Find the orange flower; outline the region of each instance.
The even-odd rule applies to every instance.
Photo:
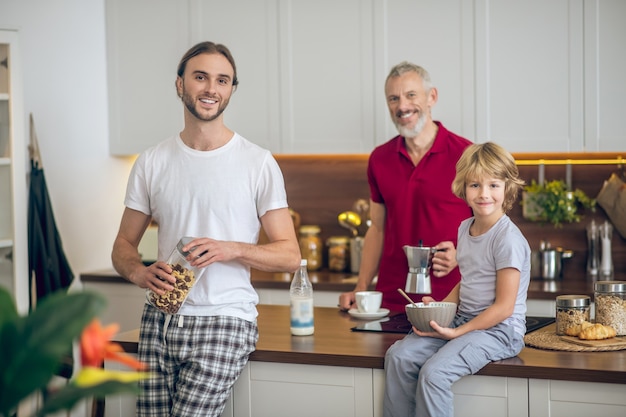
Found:
[[[98,319],[94,319],[82,332],[80,343],[81,353],[81,363],[83,367],[101,367],[105,359],[109,359],[126,365],[133,369],[140,370],[146,369],[146,365],[129,355],[124,353],[123,348],[118,343],[114,343],[109,340],[119,331],[119,325],[115,324],[111,324],[103,328]]]

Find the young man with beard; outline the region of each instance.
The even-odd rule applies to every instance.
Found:
[[[355,292],[366,290],[377,275],[376,289],[383,292],[383,307],[395,311],[403,311],[407,301],[397,292],[398,287],[404,289],[408,271],[408,262],[403,249],[404,245],[418,246],[420,242],[425,246],[434,247],[439,250],[433,257],[431,275],[432,298],[439,299],[445,297],[460,279],[455,257],[456,251],[457,230],[460,223],[472,214],[466,202],[452,194],[451,185],[455,175],[455,165],[464,150],[472,142],[449,131],[439,122],[432,119],[431,110],[438,100],[438,93],[425,69],[409,62],[402,62],[391,69],[385,84],[385,95],[391,118],[398,130],[399,135],[374,149],[370,156],[367,170],[370,189],[370,211],[371,225],[365,235],[362,257],[357,284],[354,291],[340,294],[339,307],[343,310],[349,310],[355,301]]]
[[[181,249],[190,253],[187,258],[199,271],[194,285],[177,314],[168,314],[146,302],[142,316],[139,345],[139,359],[148,364],[154,377],[141,382],[142,391],[137,402],[137,416],[220,416],[231,391],[259,337],[256,322],[258,297],[250,282],[250,267],[267,271],[296,271],[300,262],[300,253],[288,206],[282,173],[270,152],[250,142],[224,125],[223,114],[238,83],[235,61],[226,46],[204,41],[191,48],[180,60],[175,86],[184,106],[184,128],[180,133],[147,150],[138,157],[130,175],[121,225],[113,247],[112,258],[115,269],[132,283],[160,295],[172,290],[176,281],[171,267],[164,261],[183,236],[195,237]],[[142,264],[138,249],[139,242],[151,220],[158,224],[158,243],[159,261],[146,267]],[[270,243],[257,245],[261,226],[264,230]]]

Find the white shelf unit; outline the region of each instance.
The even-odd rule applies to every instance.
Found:
[[[29,275],[28,271],[27,234],[27,181],[26,164],[28,156],[25,135],[24,111],[21,87],[21,75],[17,31],[0,29],[0,285],[8,289],[11,293],[20,313],[25,314],[28,310],[28,285]]]

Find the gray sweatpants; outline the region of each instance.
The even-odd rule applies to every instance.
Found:
[[[384,364],[386,381],[383,408],[383,417],[440,417],[453,416],[453,394],[451,390],[452,384],[465,375],[474,374],[491,361],[500,360],[516,356],[524,348],[523,336],[515,332],[512,326],[500,324],[487,330],[473,331],[450,341],[427,337],[420,337],[411,331],[405,338],[394,343],[387,351]],[[452,326],[457,327],[469,319],[456,316]]]

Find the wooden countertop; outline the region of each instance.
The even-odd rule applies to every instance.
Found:
[[[556,296],[568,294],[581,294],[593,297],[593,281],[585,279],[566,277],[558,280],[551,280],[531,279],[528,291],[528,299],[549,300],[555,300]],[[308,273],[316,291],[330,291],[343,292],[353,290],[356,280],[355,274],[345,273],[332,273],[324,270]],[[258,289],[288,289],[292,278],[292,274],[284,273],[271,273],[253,270],[251,279],[254,287]],[[102,282],[131,284],[112,269],[108,270],[80,274],[81,282]],[[614,280],[626,280],[626,275],[617,273]]]
[[[383,369],[384,355],[391,343],[402,338],[403,334],[367,332],[354,332],[349,330],[359,322],[348,314],[333,308],[315,307],[315,334],[311,336],[291,336],[289,328],[289,307],[276,305],[258,305],[259,339],[256,350],[249,359],[255,361],[353,367]],[[544,350],[527,347],[517,357],[492,363],[483,368],[478,375],[612,383],[626,384],[626,350],[610,352],[565,352]],[[137,353],[138,330],[118,334],[114,340],[119,342],[127,352]]]

